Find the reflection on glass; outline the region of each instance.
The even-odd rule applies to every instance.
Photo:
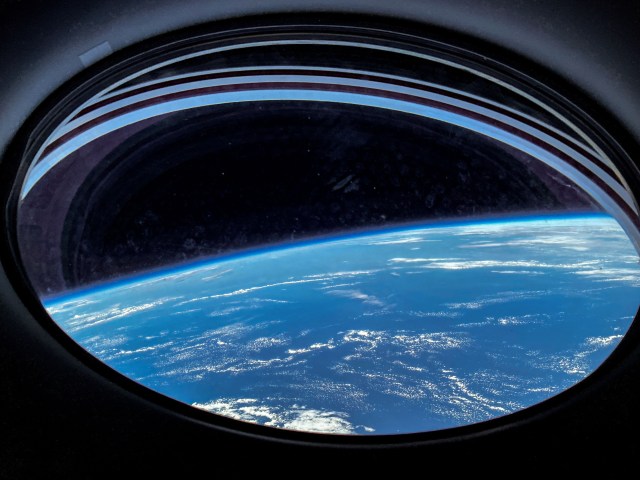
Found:
[[[223,69],[215,47],[163,62],[106,87],[66,116],[27,160],[31,162],[19,195],[17,234],[24,269],[51,318],[82,347],[119,372],[160,393],[215,414],[282,429],[340,434],[391,434],[430,431],[476,423],[518,411],[560,393],[589,375],[608,357],[629,328],[638,308],[640,276],[636,206],[613,162],[593,138],[531,96],[480,74],[472,84],[473,69],[431,59],[416,60],[415,52],[326,39],[316,45],[302,42],[250,44],[263,55],[244,55],[242,43],[226,53]],[[371,55],[352,56],[356,49],[378,52],[386,61],[371,65]],[[402,67],[404,55],[416,64],[414,77]],[[247,64],[257,57],[266,64]]]

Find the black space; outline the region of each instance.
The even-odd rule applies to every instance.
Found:
[[[478,134],[411,115],[358,106],[303,102],[267,102],[207,108],[204,112],[178,112],[131,136],[93,169],[71,203],[64,224],[60,253],[65,285],[53,285],[53,289],[72,288],[134,272],[246,248],[331,233],[427,220],[591,208],[587,195],[555,179],[558,174],[534,160]]]

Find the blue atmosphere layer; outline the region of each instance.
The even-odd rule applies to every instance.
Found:
[[[613,219],[608,214],[591,212],[577,214],[543,215],[485,219],[481,221],[474,220],[434,222],[397,226],[383,229],[369,230],[315,237],[298,241],[282,243],[240,251],[213,258],[207,258],[144,272],[144,273],[128,275],[124,277],[63,293],[43,300],[43,306],[50,307],[92,294],[124,287],[128,285],[186,272],[200,268],[275,252],[330,243],[389,234],[418,232],[424,230],[476,225],[480,226],[547,221],[590,219]]]

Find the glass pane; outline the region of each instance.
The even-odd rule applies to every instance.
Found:
[[[21,188],[16,227],[22,264],[49,315],[67,334],[97,358],[128,377],[167,396],[223,416],[283,429],[340,434],[395,434],[437,430],[489,420],[534,405],[580,382],[606,359],[629,328],[638,308],[640,279],[636,206],[601,139],[514,85],[431,55],[417,58],[417,50],[380,43],[331,44],[312,36],[278,56],[271,40],[222,55],[210,43],[185,58],[178,55],[123,79],[114,79],[57,124],[27,161],[32,162]],[[462,88],[474,74],[473,88]]]

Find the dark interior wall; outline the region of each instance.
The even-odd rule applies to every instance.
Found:
[[[7,241],[3,236],[0,278],[0,373],[2,384],[0,419],[0,476],[7,478],[40,478],[53,475],[82,478],[139,473],[150,475],[179,469],[182,475],[204,468],[213,475],[243,472],[264,473],[266,469],[293,457],[320,474],[334,474],[340,461],[362,474],[411,465],[421,470],[439,467],[477,473],[504,471],[515,465],[522,471],[547,475],[550,471],[632,465],[638,450],[640,354],[638,329],[634,327],[610,361],[597,374],[561,398],[519,416],[511,423],[494,423],[490,428],[468,431],[456,437],[408,439],[403,446],[391,448],[352,446],[328,447],[309,438],[270,440],[254,430],[242,435],[227,429],[229,423],[213,428],[205,420],[147,393],[97,364],[45,320],[12,266]],[[91,2],[79,1],[13,0],[0,4],[0,106],[0,152],[5,152],[9,141],[37,106],[56,88],[84,68],[78,56],[107,40],[115,52],[133,43],[188,25],[247,14],[319,10],[327,12],[375,13],[423,23],[426,30],[445,28],[494,43],[557,73],[558,77],[543,69],[541,76],[581,99],[615,132],[623,122],[631,134],[623,143],[634,154],[639,153],[632,138],[640,139],[640,62],[637,57],[640,18],[638,2],[487,0],[480,4],[474,0],[413,0],[393,2],[367,0],[305,2],[293,0],[258,2],[251,0],[183,0],[178,3],[168,0]],[[7,156],[0,163],[0,189],[4,203],[16,168]],[[243,456],[241,466],[231,459],[240,452]]]

